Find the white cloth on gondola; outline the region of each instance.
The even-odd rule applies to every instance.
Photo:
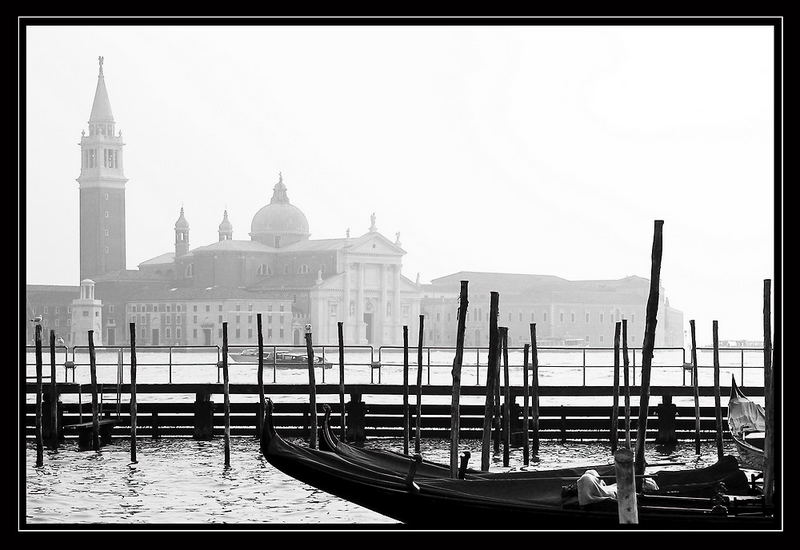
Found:
[[[595,470],[587,470],[578,480],[577,484],[579,505],[584,506],[588,504],[605,500],[616,500],[617,496],[617,489],[616,484],[606,485]]]

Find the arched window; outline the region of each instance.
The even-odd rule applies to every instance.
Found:
[[[303,264],[299,267],[298,272],[300,274],[306,274],[309,272],[309,268],[307,264]]]
[[[392,306],[391,302],[387,302],[386,305],[386,317],[391,317],[392,313]]]
[[[268,266],[265,264],[260,264],[257,269],[257,273],[259,276],[263,276],[268,274],[269,272]]]
[[[285,265],[284,268],[284,274],[289,274],[290,268],[290,266],[289,265]]]
[[[189,278],[193,277],[193,263],[190,263],[186,265],[185,271],[185,275],[188,279]]]
[[[355,302],[351,300],[350,303],[349,312],[351,316],[354,315],[355,311]]]

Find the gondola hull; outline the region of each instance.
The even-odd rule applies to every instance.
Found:
[[[574,477],[548,476],[546,472],[538,472],[539,478],[441,479],[419,477],[409,481],[405,475],[346,458],[333,452],[304,448],[285,441],[276,433],[271,421],[272,405],[269,401],[261,442],[262,453],[273,466],[298,480],[413,527],[443,529],[606,529],[619,527],[616,501],[609,501],[585,507],[565,503],[562,493],[564,486],[574,482]],[[651,529],[694,529],[769,528],[773,526],[771,517],[760,515],[742,515],[733,517],[719,510],[681,508],[640,505],[638,528]]]

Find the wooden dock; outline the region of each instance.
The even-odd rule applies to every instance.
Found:
[[[222,435],[224,430],[223,384],[137,384],[137,435],[142,438],[181,437],[204,439]],[[344,394],[350,397],[345,403],[348,438],[403,437],[405,424],[403,416],[403,385],[373,384],[344,384]],[[612,406],[563,405],[539,407],[539,439],[565,441],[610,441]],[[668,425],[678,440],[693,440],[695,436],[695,410],[693,406],[666,407],[659,411],[662,396],[693,397],[692,386],[654,386],[649,389],[652,398],[648,413],[647,440],[656,441],[662,427]],[[308,385],[269,384],[264,386],[264,394],[275,402],[275,424],[285,436],[304,437],[310,434],[311,419],[309,402],[283,402],[280,396],[308,396]],[[442,385],[423,385],[420,429],[422,438],[450,438],[451,404],[425,404],[425,396],[451,396],[451,387]],[[230,395],[251,395],[251,402],[230,402],[230,432],[232,436],[257,436],[260,387],[256,384],[230,384]],[[91,415],[88,403],[58,403],[59,437],[74,438],[78,431],[68,426],[85,422]],[[478,404],[463,404],[459,406],[460,424],[459,437],[465,439],[481,439],[485,406]],[[612,386],[540,386],[539,397],[612,397]],[[116,419],[115,423],[107,423],[111,437],[128,438],[130,431],[130,415],[126,407],[118,408],[116,402],[101,405],[100,417]],[[331,424],[339,429],[341,406],[338,400],[340,384],[317,384],[318,422],[322,421],[322,403],[327,402],[332,410]],[[511,386],[510,414],[512,441],[518,445],[522,440],[522,386]],[[714,440],[716,436],[715,407],[700,407],[701,439]],[[25,404],[25,434],[31,439],[35,434],[35,404]],[[59,395],[86,393],[86,386],[72,383],[57,383],[56,390]],[[194,401],[172,402],[153,400],[151,396],[160,394],[180,394],[193,397]],[[461,396],[485,396],[485,388],[477,386],[463,386]],[[396,403],[375,403],[372,396],[396,396]],[[631,406],[632,431],[638,429],[638,407]],[[705,397],[714,397],[714,387],[700,387],[699,394]],[[748,396],[763,396],[763,388],[747,388]],[[36,394],[36,383],[26,383],[26,394]],[[119,388],[125,402],[131,386],[124,384]],[[671,409],[675,415],[660,423],[660,415]],[[50,420],[44,416],[44,430],[49,435]],[[630,396],[638,397],[640,388],[633,385]],[[624,416],[617,423],[623,439]],[[731,388],[721,387],[720,392],[726,396]],[[46,402],[51,402],[49,391],[44,393]],[[723,418],[727,418],[727,407],[722,407]],[[412,421],[417,419],[412,407]]]

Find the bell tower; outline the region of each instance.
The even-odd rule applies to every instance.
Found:
[[[189,224],[184,215],[184,209],[181,205],[180,215],[174,226],[175,234],[175,260],[187,254],[189,250]]]
[[[124,177],[122,150],[124,145],[121,131],[115,136],[115,123],[112,113],[103,73],[103,56],[99,60],[99,74],[88,126],[89,133],[81,131],[81,170],[78,178],[80,198],[80,278],[84,279],[114,271],[126,269],[125,210],[125,185],[128,180]]]

